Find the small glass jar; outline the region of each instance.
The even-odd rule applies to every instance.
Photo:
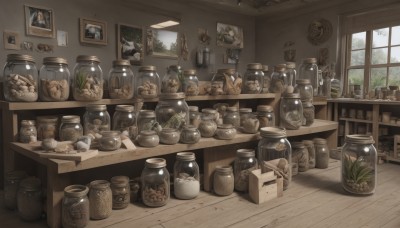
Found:
[[[310,126],[314,123],[315,115],[315,109],[314,105],[310,102],[309,101],[307,102],[302,102],[303,110],[303,126]]]
[[[64,116],[62,117],[60,126],[59,135],[60,141],[69,141],[76,142],[79,137],[83,136],[83,128],[80,122],[80,118],[79,116],[71,115],[67,115],[69,116]]]
[[[128,136],[132,139],[135,139],[138,133],[138,129],[136,125],[136,115],[134,111],[134,106],[130,105],[117,105],[115,109],[115,111],[112,118],[112,130],[117,131],[119,131]]]
[[[251,63],[247,65],[247,69],[244,75],[242,93],[245,94],[258,94],[262,92],[263,86],[264,74],[262,70],[263,69],[261,64],[259,63]]]
[[[208,108],[203,108],[201,111],[201,116],[207,116],[211,118],[216,124],[222,123],[223,120],[219,113],[216,109]]]
[[[321,79],[322,81],[322,79],[318,73],[318,69],[317,62],[316,58],[306,58],[308,59],[304,59],[302,64],[300,65],[299,74],[299,79],[309,79],[313,88],[313,93],[314,95],[318,95],[319,85]]]
[[[234,179],[233,170],[231,166],[217,166],[215,169],[214,174],[213,185],[214,193],[221,196],[227,196],[233,193],[234,189]]]
[[[138,127],[138,133],[139,133],[144,130],[151,130],[154,128],[156,121],[156,116],[155,111],[151,110],[140,110],[137,121]]]
[[[97,180],[90,182],[89,200],[90,204],[90,211],[89,209],[90,215],[90,219],[97,220],[99,220],[107,218],[111,215],[112,211],[112,192],[110,186],[110,182],[109,182],[105,180]]]
[[[217,131],[216,129],[214,137],[217,139],[225,140],[229,140],[235,138],[237,132],[235,128],[234,128],[232,124],[223,124],[217,126]]]
[[[300,95],[297,93],[286,93],[282,98],[280,102],[280,123],[281,127],[283,127],[289,130],[295,130],[299,129],[302,124],[303,118],[303,110],[302,103],[300,99]]]
[[[369,194],[373,194],[375,191],[377,183],[377,152],[374,146],[374,141],[372,136],[364,135],[347,135],[346,137],[344,146],[342,148],[342,157],[341,180],[343,188],[348,192],[355,194],[359,194],[364,195]]]
[[[189,108],[186,102],[184,93],[166,93],[161,95],[155,109],[156,117],[157,122],[164,128],[171,128],[180,129],[187,123],[189,123]]]
[[[32,102],[37,101],[38,97],[38,71],[34,60],[32,56],[28,55],[14,54],[7,54],[7,61],[5,67],[4,65],[3,78],[3,90],[4,96],[6,101],[13,102]]]
[[[307,101],[312,102],[313,100],[313,88],[311,84],[310,79],[299,79],[297,80],[296,81],[296,85],[294,89],[294,93],[299,93],[300,95],[300,99],[303,101]]]
[[[89,189],[87,186],[81,185],[71,185],[64,188],[64,197],[62,201],[62,227],[66,228],[73,227],[84,227],[88,224],[89,220],[89,200],[87,196]]]
[[[292,148],[292,162],[298,164],[298,171],[300,172],[304,172],[308,170],[309,168],[309,155],[308,150],[305,146],[303,142],[294,142],[291,144]]]
[[[142,189],[141,187],[142,195],[142,200],[144,204],[150,207],[158,207],[166,205],[170,197],[170,175],[166,167],[166,160],[162,158],[151,158],[146,160],[145,167],[142,172],[141,177]]]
[[[129,60],[113,60],[113,66],[109,72],[108,77],[108,85],[109,95],[111,99],[129,99],[133,98],[134,94],[134,75]]]
[[[318,138],[314,138],[316,139],[313,139],[315,149],[316,159],[315,167],[318,168],[323,169],[328,168],[329,162],[329,148],[328,148],[326,139]]]
[[[121,138],[120,133],[119,131],[102,131],[101,134],[102,136],[99,141],[99,149],[102,151],[111,151],[119,149],[121,146],[122,142]]]
[[[240,125],[242,128],[244,120],[246,120],[246,119],[250,117],[248,116],[252,114],[252,109],[250,108],[241,108],[239,109],[240,121]]]
[[[217,129],[217,125],[213,119],[209,116],[204,116],[204,114],[201,118],[201,121],[198,128],[201,134],[201,137],[208,138],[213,137]]]
[[[271,80],[271,72],[270,74],[268,65],[263,65],[262,68],[263,66],[262,70],[264,74],[263,83],[263,88],[262,92],[265,93],[269,93],[269,91]]]
[[[111,127],[111,121],[109,113],[108,113],[106,105],[90,105],[86,106],[86,111],[83,117],[84,134],[86,135],[91,134],[94,136],[101,133],[101,131],[109,131]]]
[[[252,171],[258,168],[258,163],[256,158],[255,157],[255,151],[252,149],[239,149],[236,154],[236,158],[234,162],[234,187],[236,191],[244,192],[248,192],[249,186],[249,176],[251,172]]]
[[[183,88],[183,92],[184,92],[186,96],[197,96],[199,93],[199,81],[196,75],[196,70],[192,69],[188,70],[184,70],[183,73],[184,79]]]
[[[161,91],[161,93],[177,93],[182,91],[181,88],[181,83],[182,71],[180,66],[176,65],[172,65],[167,68],[167,72],[164,76],[162,80]]]
[[[192,152],[181,152],[176,154],[176,160],[174,164],[174,193],[176,198],[181,199],[192,199],[198,196],[200,191],[200,178],[199,167],[195,159],[195,154]]]
[[[288,85],[289,84],[287,75],[286,74],[286,69],[284,64],[281,64],[274,67],[274,71],[271,76],[271,84],[269,90],[269,92],[274,93],[282,93],[287,90],[286,89]]]
[[[35,124],[36,126],[36,121],[32,120],[22,120],[21,123],[19,134],[19,136],[20,142],[25,143],[29,143],[36,142],[37,140],[37,130]]]
[[[201,120],[201,116],[199,112],[199,108],[196,106],[189,106],[189,125],[192,125],[196,127],[196,129],[199,125]]]
[[[24,171],[18,170],[13,170],[15,171],[10,171],[5,174],[4,185],[4,203],[5,207],[11,210],[13,210],[17,209],[17,194],[20,183],[27,175]]]
[[[112,209],[122,209],[127,208],[130,202],[130,191],[129,178],[126,176],[113,176],[110,181],[111,185],[112,197]]]
[[[291,166],[292,162],[292,149],[290,144],[286,137],[286,131],[284,128],[270,127],[260,128],[261,139],[258,144],[258,152],[257,156],[259,160],[259,164],[263,164],[274,169],[274,171],[278,172],[282,175],[283,179],[283,189],[286,190],[290,184],[291,180],[292,172]]]
[[[134,77],[136,78],[135,85],[137,86],[136,95],[137,98],[149,99],[153,98],[157,98],[160,92],[160,80],[159,76],[156,71],[156,67],[154,66],[143,66],[139,68],[139,72],[138,77]]]
[[[79,55],[76,59],[76,64],[73,71],[73,96],[75,100],[80,101],[96,101],[102,99],[103,95],[103,83],[104,83],[102,70],[100,66],[100,61],[97,56],[93,56]]]
[[[242,79],[237,75],[235,69],[218,69],[216,74],[213,77],[211,81],[211,95],[220,95],[224,94],[229,95],[236,95],[240,94],[242,89],[241,87],[242,83]]]
[[[336,78],[335,77],[335,73],[333,73],[331,81],[331,98],[340,98],[342,95],[342,85],[340,80]]]
[[[70,73],[68,68],[68,64],[66,59],[58,57],[47,57],[43,59],[43,65],[40,69],[39,76],[39,97],[41,101],[65,101],[69,98],[70,88]]]
[[[308,151],[309,163],[309,169],[311,169],[315,168],[316,157],[315,152],[314,142],[311,140],[303,140],[303,143],[305,147],[306,147]]]
[[[179,142],[180,137],[180,133],[179,130],[172,128],[163,128],[159,133],[159,137],[160,143],[169,145],[173,145]]]
[[[323,85],[321,87],[322,93],[321,91],[322,95],[323,96],[329,99],[330,97],[331,99],[331,75],[328,73],[324,72],[322,78],[323,79],[322,82]]]
[[[37,126],[37,138],[40,142],[41,141],[44,139],[52,138],[54,139],[58,138],[58,117],[56,116],[39,116],[36,118]]]
[[[223,118],[223,123],[225,124],[229,124],[233,125],[234,128],[238,129],[240,126],[240,115],[237,107],[235,106],[231,106],[233,107],[227,107],[226,112],[226,113]]]
[[[260,123],[256,115],[252,113],[251,113],[249,114],[248,114],[247,118],[242,121],[243,126],[242,124],[241,130],[245,133],[253,134],[257,133],[260,127]]]
[[[201,136],[201,134],[200,132],[195,126],[191,125],[187,125],[183,127],[183,128],[180,135],[180,142],[186,144],[192,144],[196,143],[200,140]]]
[[[294,87],[296,84],[297,77],[296,64],[295,62],[286,62],[286,73],[288,80],[288,86],[290,86]]]
[[[271,127],[275,126],[275,116],[274,111],[272,106],[266,105],[258,105],[257,108],[257,117],[259,121],[260,125],[260,128],[265,127]]]
[[[145,147],[154,147],[158,145],[159,145],[160,139],[156,132],[152,130],[142,130],[137,137],[136,140],[140,146]]]
[[[17,203],[18,213],[21,218],[26,221],[32,221],[40,219],[42,215],[42,199],[41,182],[39,178],[33,177],[24,178],[20,183],[17,195]]]

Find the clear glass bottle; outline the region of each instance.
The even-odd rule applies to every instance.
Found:
[[[258,105],[257,108],[257,117],[259,121],[260,125],[260,128],[265,127],[270,127],[275,126],[275,114],[272,106],[266,105]]]
[[[122,209],[127,208],[130,202],[130,192],[129,177],[125,176],[113,176],[110,181],[111,185],[112,197],[112,208],[115,209]]]
[[[320,138],[315,138],[313,139],[315,150],[316,158],[316,162],[315,167],[318,168],[323,169],[328,168],[329,162],[329,148],[328,148],[326,139]]]
[[[236,135],[237,131],[236,130],[233,126],[232,124],[221,124],[223,125],[218,125],[214,135],[215,138],[223,140],[228,140],[233,139]]]
[[[151,110],[140,110],[137,121],[138,129],[138,135],[141,131],[146,130],[152,130],[154,127],[156,123],[156,116],[155,111]]]
[[[289,85],[293,87],[296,85],[297,75],[296,67],[296,63],[294,62],[286,62],[286,73],[288,80],[288,85]]]
[[[315,168],[316,157],[315,152],[314,142],[311,140],[303,140],[303,143],[306,148],[307,148],[309,156],[309,169]]]
[[[89,219],[89,200],[87,195],[89,191],[89,187],[82,185],[71,185],[64,188],[64,197],[62,201],[62,207],[61,211],[62,217],[62,227],[66,228],[79,227],[84,227],[88,225]]]
[[[42,215],[42,199],[41,182],[39,178],[33,177],[24,178],[20,183],[17,195],[17,203],[18,213],[21,218],[26,221],[32,221],[40,219]]]
[[[47,57],[43,59],[43,65],[40,69],[39,76],[39,97],[41,101],[65,101],[69,98],[70,90],[70,72],[68,68],[68,64],[66,59],[58,57]]]
[[[180,129],[187,123],[189,123],[189,108],[186,102],[184,93],[180,92],[181,93],[166,93],[161,95],[155,109],[156,117],[157,122],[164,128],[171,128]]]
[[[100,59],[96,56],[79,55],[76,59],[76,64],[73,71],[73,96],[75,100],[80,101],[96,101],[102,99],[104,90],[103,86],[104,82],[102,70],[100,66]]]
[[[180,66],[176,65],[172,65],[167,68],[167,71],[162,80],[161,93],[177,93],[182,91],[181,87],[182,83],[181,84],[182,71]]]
[[[238,109],[238,107],[234,106],[230,106],[232,107],[227,107],[225,116],[223,118],[223,123],[226,124],[230,124],[237,129],[240,127],[240,115]]]
[[[106,130],[101,132],[102,137],[99,140],[99,149],[102,151],[111,151],[116,150],[120,148],[122,143],[120,131],[108,131]]]
[[[260,128],[261,139],[258,144],[258,152],[257,156],[259,160],[259,165],[263,164],[277,172],[279,172],[283,177],[283,189],[286,190],[291,182],[292,172],[292,166],[291,168],[292,160],[292,149],[290,144],[286,137],[286,132],[284,128],[270,127]]]
[[[160,143],[169,145],[173,145],[179,142],[180,136],[180,132],[178,129],[172,128],[163,128],[159,134]]]
[[[372,136],[364,135],[346,135],[345,143],[342,149],[342,157],[341,180],[343,188],[348,192],[355,194],[373,194],[375,191],[377,183],[377,152],[374,146],[374,141]]]
[[[237,95],[241,93],[242,80],[240,76],[236,74],[236,73],[235,69],[218,69],[216,74],[213,77],[211,81],[211,95],[220,95],[224,94],[231,95]]]
[[[315,108],[312,102],[306,101],[308,102],[302,102],[303,110],[303,126],[310,126],[314,123],[315,115]]]
[[[155,66],[143,66],[139,68],[139,72],[138,77],[135,77],[135,85],[137,86],[136,95],[137,98],[149,99],[158,97],[160,92],[160,79]]]
[[[174,164],[174,193],[176,198],[181,199],[192,199],[198,196],[200,191],[200,178],[199,167],[195,159],[195,154],[192,152],[181,152],[176,154],[176,160]]]
[[[214,193],[221,196],[227,196],[233,193],[234,189],[234,176],[232,166],[217,166],[215,169],[214,173],[213,184]]]
[[[41,141],[44,139],[50,138],[57,139],[58,137],[58,117],[56,116],[39,116],[36,118],[37,128],[37,138],[40,142]]]
[[[293,163],[297,163],[299,172],[304,172],[308,170],[309,168],[309,155],[308,150],[305,146],[303,142],[293,142],[292,144],[291,142],[292,150],[292,161]]]
[[[111,128],[111,121],[109,113],[108,113],[106,105],[89,105],[87,106],[86,107],[86,111],[83,117],[83,121],[84,133],[86,135],[90,134],[94,136],[101,133],[101,131],[109,131]]]
[[[22,120],[21,123],[19,134],[19,136],[20,142],[25,143],[29,143],[36,142],[37,140],[37,136],[36,121],[32,120]]]
[[[13,210],[17,209],[17,194],[20,183],[27,175],[24,171],[18,170],[12,170],[14,171],[9,171],[5,174],[4,183],[4,203],[5,207],[11,210]]]
[[[139,145],[143,147],[154,147],[158,145],[159,145],[160,139],[156,131],[150,130],[142,130],[137,137],[136,140]]]
[[[197,128],[199,126],[201,119],[201,114],[199,112],[199,108],[196,106],[189,106],[189,124],[195,126]]]
[[[295,130],[299,129],[302,124],[303,118],[303,110],[302,103],[300,99],[300,95],[297,93],[285,93],[280,102],[280,126],[290,130]]]
[[[199,125],[198,130],[200,131],[201,135],[201,137],[208,138],[213,137],[217,129],[217,125],[213,119],[209,116],[202,115],[200,124]]]
[[[294,93],[299,93],[300,95],[300,99],[303,101],[307,101],[312,102],[313,100],[314,93],[313,92],[313,88],[309,79],[300,79],[296,80],[296,85],[294,89]]]
[[[76,142],[79,137],[83,135],[83,128],[80,122],[80,117],[78,116],[72,115],[62,116],[60,127],[59,134],[60,141],[69,141]]]
[[[255,157],[255,151],[252,149],[238,149],[236,154],[236,158],[234,162],[234,187],[236,191],[244,192],[248,192],[249,184],[249,176],[250,172],[258,168],[258,163],[256,158]]]
[[[286,74],[286,69],[284,64],[280,64],[274,67],[274,71],[271,75],[271,82],[269,90],[269,92],[274,93],[281,93],[285,92],[287,87],[289,83],[288,78]]]
[[[37,101],[38,97],[38,71],[33,57],[29,55],[13,54],[7,54],[7,61],[5,67],[4,65],[3,78],[3,90],[4,96],[6,101],[13,102],[32,102]]]
[[[201,134],[200,132],[195,126],[191,125],[187,125],[183,127],[183,128],[180,135],[180,142],[186,144],[192,144],[196,143],[200,140],[201,136]]]
[[[138,133],[138,129],[136,125],[136,115],[134,111],[134,106],[130,105],[117,105],[115,109],[115,111],[112,118],[112,130],[117,131],[119,131],[126,135],[131,139],[135,139]]]
[[[112,192],[110,186],[110,182],[109,182],[105,180],[96,180],[91,182],[90,183],[89,200],[90,204],[89,205],[90,219],[97,220],[108,218],[111,215],[112,211]]]
[[[242,93],[245,94],[257,94],[261,93],[263,88],[264,82],[263,83],[264,78],[264,74],[262,70],[263,69],[261,64],[259,63],[251,63],[247,65],[247,69],[244,75],[243,80],[243,84]]]
[[[130,61],[128,60],[113,60],[113,66],[110,70],[108,76],[108,85],[109,95],[111,99],[129,99],[133,98],[134,94],[134,74],[131,68]]]
[[[170,175],[166,167],[166,160],[162,158],[151,158],[146,160],[145,167],[142,172],[141,177],[141,184],[142,200],[144,204],[150,207],[158,207],[166,205],[170,197]]]
[[[300,65],[299,74],[299,79],[309,79],[313,88],[314,93],[314,96],[318,95],[319,87],[320,80],[322,80],[322,78],[319,78],[317,62],[316,58],[306,58],[308,59],[304,59],[302,64]]]
[[[264,74],[263,83],[263,88],[262,93],[269,93],[269,90],[271,82],[271,72],[270,74],[268,65],[263,65],[262,68],[263,66],[262,70]]]
[[[197,96],[199,93],[199,81],[196,75],[196,70],[192,69],[188,70],[184,70],[183,73],[184,78],[183,91],[184,92],[186,96]]]

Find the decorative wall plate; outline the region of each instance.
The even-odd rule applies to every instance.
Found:
[[[325,42],[331,37],[332,33],[332,26],[331,22],[325,19],[318,19],[313,21],[309,24],[307,33],[308,35],[308,40],[314,45],[319,45]]]

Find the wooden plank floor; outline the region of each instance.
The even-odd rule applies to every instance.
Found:
[[[313,169],[294,177],[291,185],[282,198],[275,199],[258,206],[248,201],[248,196],[235,193],[226,197],[220,197],[203,192],[196,199],[188,201],[172,199],[166,206],[159,208],[148,208],[141,205],[130,205],[127,209],[115,211],[108,219],[90,222],[89,227],[111,227],[115,228],[132,227],[166,227],[170,228],[185,227],[294,227],[346,227],[351,228],[400,227],[400,166],[395,164],[383,164],[378,167],[378,187],[376,193],[370,196],[353,196],[345,193],[340,184],[340,161],[332,160],[328,169]],[[22,222],[15,212],[8,211],[2,206],[0,210],[0,227],[45,227],[45,221],[40,221],[33,223]]]

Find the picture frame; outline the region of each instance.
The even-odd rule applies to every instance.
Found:
[[[107,45],[107,22],[100,20],[91,19],[85,18],[80,18],[79,25],[80,23],[80,42],[84,44],[106,45]]]
[[[169,58],[177,59],[178,57],[178,51],[179,47],[178,40],[179,36],[177,31],[168,30],[162,29],[148,29],[147,34],[147,53],[150,55],[158,57]]]
[[[217,22],[217,46],[221,46],[224,47],[237,49],[238,48],[243,48],[243,30],[241,27],[233,25],[221,23]]]
[[[4,31],[3,32],[3,39],[4,49],[15,50],[19,50],[21,49],[20,44],[20,40],[19,33],[11,31],[6,31],[8,30]]]
[[[54,12],[52,9],[43,7],[28,5],[24,5],[25,13],[26,34],[29,35],[50,38],[54,38],[55,36]]]
[[[66,47],[68,43],[68,32],[59,30],[57,30],[57,45],[62,47]]]
[[[130,61],[132,65],[141,65],[143,61],[144,53],[144,35],[143,28],[138,26],[131,25],[127,24],[119,23],[117,25],[117,59],[125,59]]]

